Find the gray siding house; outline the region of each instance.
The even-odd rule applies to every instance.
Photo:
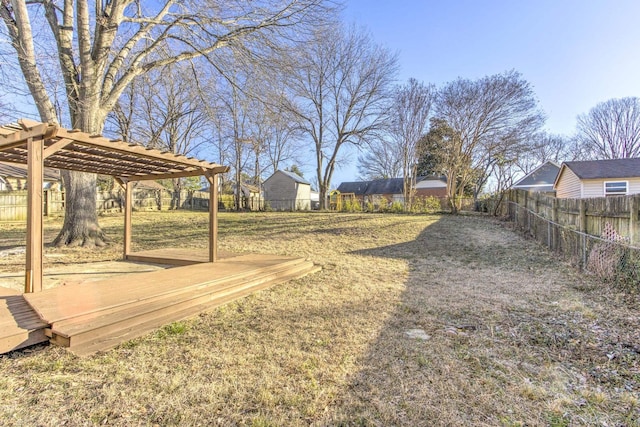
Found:
[[[560,170],[560,166],[552,161],[547,161],[537,168],[513,184],[512,188],[536,192],[554,192],[554,184]]]
[[[263,186],[265,202],[274,210],[309,210],[311,207],[311,188],[310,183],[298,175],[292,172],[277,170],[274,174],[264,181]]]

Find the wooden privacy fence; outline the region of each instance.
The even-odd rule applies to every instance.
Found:
[[[619,235],[625,237],[629,243],[636,245],[640,243],[640,232],[638,219],[640,207],[640,195],[622,196],[582,199],[559,199],[543,193],[531,193],[524,190],[509,190],[507,197],[508,201],[527,209],[541,217],[565,227],[593,236],[601,236],[607,227],[612,227]],[[521,222],[527,218],[520,218]],[[513,220],[518,221],[517,216]]]
[[[0,191],[0,221],[11,221],[26,220],[27,216],[27,191]],[[43,212],[45,216],[49,216],[55,214],[64,210],[64,193],[53,190],[43,190]]]
[[[133,208],[137,210],[161,210],[176,209],[199,210],[208,210],[209,204],[209,192],[184,190],[177,192],[166,190],[156,190],[142,189],[133,191]],[[97,210],[100,212],[117,212],[122,210],[124,206],[124,192],[118,190],[109,192],[107,191],[97,193]]]
[[[586,199],[559,199],[539,193],[531,193],[521,190],[510,190],[507,196],[507,215],[515,226],[580,268],[604,279],[611,280],[636,288],[640,282],[640,253],[638,227],[639,195]]]
[[[209,192],[193,191],[184,190],[178,193],[167,190],[152,190],[144,189],[134,191],[133,208],[139,210],[162,210],[173,209],[208,210],[209,204]],[[27,220],[27,191],[1,191],[0,196],[0,221],[14,221]],[[124,193],[120,191],[98,191],[96,202],[98,212],[117,212],[122,211],[124,204]],[[60,215],[64,212],[65,201],[64,192],[52,190],[44,190],[43,197],[43,212],[45,216]]]

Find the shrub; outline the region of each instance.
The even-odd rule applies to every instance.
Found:
[[[395,213],[400,213],[404,212],[404,207],[402,203],[398,201],[394,201],[389,208],[390,212]]]
[[[434,196],[429,196],[422,199],[422,208],[423,208],[422,212],[427,213],[432,213],[441,212],[442,208],[440,199]]]
[[[375,211],[375,207],[373,203],[369,201],[366,204],[366,211],[369,212],[373,212]]]
[[[233,210],[235,207],[235,203],[234,196],[231,194],[224,194],[220,196],[220,201],[221,201],[223,205],[225,210]]]

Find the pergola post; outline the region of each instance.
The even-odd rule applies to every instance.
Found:
[[[217,243],[218,225],[217,221],[218,213],[218,175],[216,174],[206,175],[210,185],[209,198],[209,262],[215,262],[217,259]]]
[[[123,256],[126,261],[131,252],[132,230],[132,215],[133,193],[133,186],[131,181],[124,182],[125,194],[124,228],[124,252]]]
[[[43,163],[44,139],[38,139],[28,138],[27,143],[27,161],[28,177],[27,181],[28,197],[27,229],[25,283],[25,293],[42,292],[43,271]]]

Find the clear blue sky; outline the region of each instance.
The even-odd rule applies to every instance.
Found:
[[[473,79],[515,69],[531,84],[547,117],[546,128],[549,132],[569,135],[574,132],[577,115],[587,112],[598,103],[613,98],[640,96],[640,0],[399,0],[391,1],[369,0],[346,0],[345,21],[368,29],[376,41],[399,54],[401,82],[411,77],[437,86],[460,77]],[[351,165],[337,172],[333,185],[356,178],[354,160]]]

